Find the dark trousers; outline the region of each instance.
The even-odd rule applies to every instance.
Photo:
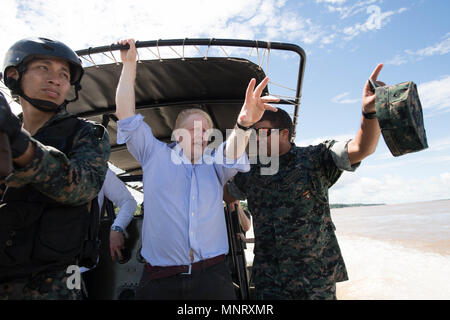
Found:
[[[136,292],[136,299],[139,300],[221,300],[236,300],[236,295],[232,281],[230,271],[225,261],[201,270],[194,271],[189,275],[180,274],[164,278],[149,280],[145,270],[144,271],[138,288]]]

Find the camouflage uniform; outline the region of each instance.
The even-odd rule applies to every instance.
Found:
[[[228,186],[228,191],[233,198],[243,199],[247,198],[249,211],[252,213],[255,238],[254,256],[252,276],[255,287],[255,298],[260,299],[335,299],[335,282],[348,280],[346,269],[334,231],[335,227],[331,219],[328,197],[328,190],[339,178],[343,169],[353,171],[359,164],[350,166],[345,142],[326,141],[316,146],[302,147],[292,146],[289,152],[279,157],[279,171],[273,175],[260,175],[261,164],[253,165],[249,173],[239,173]]]
[[[26,281],[17,281],[6,283],[0,283],[0,300],[14,300],[18,299],[25,300],[82,300],[82,293],[81,289],[69,289],[67,285],[67,279],[70,275],[66,274],[66,270],[38,275]]]
[[[110,151],[109,137],[105,129],[98,125],[89,124],[78,129],[73,136],[71,152],[67,155],[51,146],[46,146],[32,137],[31,141],[35,146],[35,155],[29,166],[22,168],[17,168],[8,176],[4,180],[0,180],[1,190],[5,190],[5,187],[19,188],[30,185],[44,195],[62,204],[69,206],[74,206],[86,204],[96,197],[103,183],[107,168]],[[58,270],[52,270],[52,272],[42,272],[24,281],[17,279],[12,279],[0,284],[0,299],[16,298],[23,299],[76,299],[81,297],[79,290],[67,290],[66,281],[67,277],[66,272],[67,266],[63,266]],[[51,128],[57,122],[73,116],[65,110],[61,110],[44,124],[36,134],[47,128]],[[3,219],[0,215],[0,225]]]
[[[30,183],[41,192],[53,199],[64,204],[73,205],[85,203],[94,198],[100,189],[106,174],[110,151],[109,137],[106,130],[98,125],[91,125],[74,136],[73,151],[72,155],[66,155],[52,147],[46,146],[34,139],[31,140],[36,149],[34,158],[27,167],[14,170],[4,181],[0,180],[0,184],[4,183],[8,186],[18,188]],[[61,110],[43,125],[38,132],[60,120],[73,116],[65,110]]]

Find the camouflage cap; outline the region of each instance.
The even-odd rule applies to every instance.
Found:
[[[376,112],[383,137],[389,149],[394,156],[400,156],[405,154],[422,150],[428,147],[426,134],[424,126],[422,108],[415,83],[410,81],[390,86],[377,87],[375,91],[376,97],[375,101],[376,107]]]

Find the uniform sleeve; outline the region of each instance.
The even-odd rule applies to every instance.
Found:
[[[333,140],[329,140],[315,146],[311,148],[311,164],[314,169],[313,172],[315,173],[317,181],[320,181],[323,186],[331,187],[338,179],[342,175],[342,170],[336,164],[333,158],[332,152],[330,150],[336,141]]]
[[[339,141],[335,142],[331,145],[330,150],[333,160],[335,164],[339,169],[349,171],[354,171],[359,167],[360,163],[360,162],[353,165],[351,165],[348,155],[348,143],[352,140],[349,140],[345,141]]]
[[[30,184],[42,193],[59,202],[70,205],[80,205],[89,201],[95,198],[102,186],[106,173],[110,150],[109,137],[106,130],[102,126],[89,123],[81,127],[75,136],[71,152],[67,155],[52,147],[44,145],[32,138],[31,141],[35,147],[35,154],[33,159],[27,167],[15,169],[13,173],[6,178],[6,185],[13,187],[21,187],[27,184]]]
[[[137,206],[137,202],[136,201],[126,186],[112,171],[108,169],[103,188],[104,194],[105,197],[112,201],[115,206],[119,208],[116,218],[113,224],[119,226],[124,230],[126,229],[133,217]]]

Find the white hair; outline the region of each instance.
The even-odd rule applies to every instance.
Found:
[[[190,116],[194,114],[198,114],[205,118],[209,124],[210,128],[213,128],[213,122],[209,114],[201,109],[197,108],[189,108],[191,109],[186,109],[180,112],[177,117],[175,123],[174,130],[181,128],[182,128],[183,125],[185,120]]]

